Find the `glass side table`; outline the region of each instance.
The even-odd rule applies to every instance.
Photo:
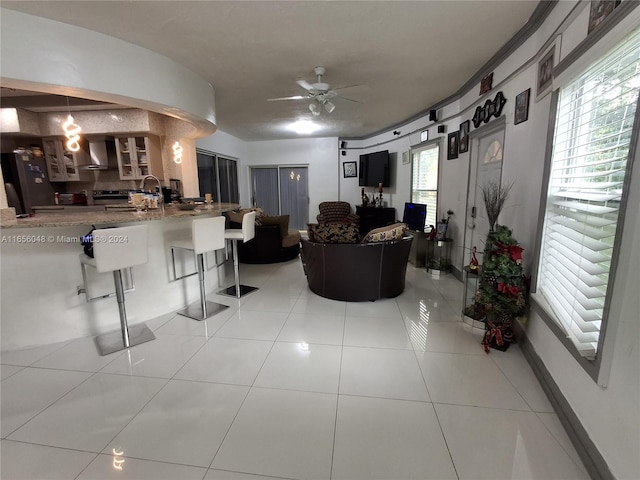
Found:
[[[481,271],[481,267],[474,271],[471,270],[469,266],[464,266],[462,274],[463,285],[462,310],[462,318],[463,322],[473,327],[485,331],[485,322],[483,321],[474,319],[464,314],[465,309],[474,303],[474,298],[478,289]]]
[[[453,241],[452,239],[445,239],[441,240],[429,240],[427,248],[427,259],[426,264],[427,268],[427,272],[433,276],[438,276],[448,274],[451,272],[451,248]]]

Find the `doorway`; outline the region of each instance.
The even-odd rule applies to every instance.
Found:
[[[470,158],[465,229],[464,255],[463,262],[467,262],[469,258],[471,249],[475,246],[479,252],[483,252],[487,235],[489,231],[489,226],[482,191],[483,187],[492,181],[500,183],[501,179],[505,133],[505,123],[503,119],[478,129],[470,135]]]
[[[271,166],[269,167],[251,167],[252,204],[263,209],[266,215],[289,215],[289,225],[290,229],[302,230],[306,229],[309,217],[308,166]]]

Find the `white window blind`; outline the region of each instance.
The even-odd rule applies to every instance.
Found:
[[[437,143],[429,146],[412,151],[412,183],[411,202],[425,204],[427,205],[426,226],[431,225],[436,225],[437,221],[438,168],[439,164],[439,147]]]
[[[619,208],[624,194],[623,188],[640,83],[640,33],[637,31],[576,79],[560,89],[559,95],[539,268],[538,289],[552,308],[558,322],[581,355],[590,359],[595,359],[610,278],[609,275],[618,225]]]

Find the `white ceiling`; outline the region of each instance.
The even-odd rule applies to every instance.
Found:
[[[324,127],[314,136],[363,137],[397,125],[427,110],[455,93],[485,65],[489,59],[526,24],[538,4],[538,0],[464,1],[176,1],[1,1],[3,7],[76,25],[107,34],[150,49],[173,59],[203,76],[215,88],[218,129],[245,140],[267,140],[297,137],[282,126],[301,118],[312,119]],[[354,84],[359,85],[340,92],[363,103],[335,99],[336,108],[333,113],[312,117],[306,100],[267,102],[268,98],[302,95],[306,92],[295,83],[299,78],[315,83],[313,68],[319,64],[328,68],[324,80],[334,88]]]

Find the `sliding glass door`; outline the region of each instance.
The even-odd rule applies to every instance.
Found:
[[[239,203],[238,173],[237,160],[223,157],[218,155],[200,150],[196,150],[200,196],[204,196],[205,193],[212,193],[215,202],[234,203]]]
[[[309,217],[308,168],[305,166],[273,166],[269,167],[251,167],[252,201],[253,205],[262,208],[267,215],[290,215],[289,227],[293,229],[306,229]]]

